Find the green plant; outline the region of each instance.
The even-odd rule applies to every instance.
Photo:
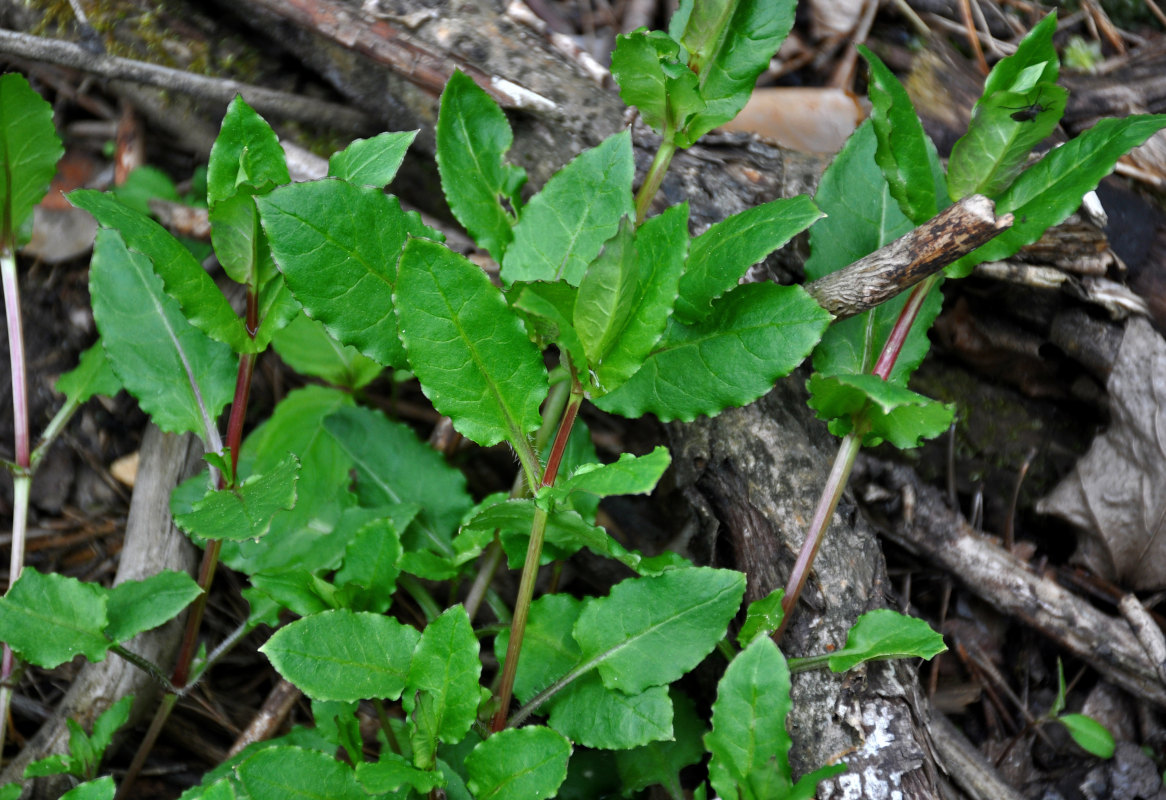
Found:
[[[25,778],[62,774],[71,775],[83,781],[94,781],[103,756],[117,730],[127,722],[133,700],[132,696],[127,695],[101,714],[94,722],[92,734],[86,734],[81,726],[73,720],[67,720],[70,736],[68,754],[50,756],[31,763],[25,770]]]
[[[1112,734],[1103,725],[1087,715],[1076,713],[1064,713],[1066,686],[1062,664],[1059,658],[1057,664],[1058,689],[1053,703],[1042,722],[1058,722],[1066,728],[1073,739],[1082,749],[1094,756],[1105,759],[1112,758],[1115,750],[1115,744]]]
[[[436,161],[453,215],[501,267],[501,288],[386,192],[414,133],[389,133],[356,142],[330,159],[328,179],[291,185],[276,134],[239,98],[230,105],[210,157],[207,198],[217,259],[247,297],[241,319],[187,249],[142,213],[95,191],[69,195],[101,222],[91,268],[91,294],[101,341],[62,385],[72,402],[124,385],[161,428],[201,434],[210,468],[173,493],[174,520],[206,548],[197,584],[166,573],[146,584],[167,598],[145,619],[125,620],[124,593],[28,570],[0,603],[0,634],[27,662],[50,666],[74,655],[136,657],[120,643],[193,603],[176,670],[160,677],[168,692],[127,777],[130,782],[170,710],[247,629],[294,614],[261,648],[274,667],[311,699],[316,725],[247,749],[211,772],[186,798],[407,797],[547,798],[560,791],[586,794],[586,772],[621,775],[626,794],[657,783],[679,798],[679,770],[710,754],[709,780],[720,797],[807,798],[837,764],[794,780],[788,762],[789,672],[824,666],[840,671],[875,658],[933,656],[943,641],[923,624],[883,610],[860,617],[842,647],[826,657],[786,661],[771,638],[784,620],[782,591],[750,605],[735,647],[725,636],[745,593],[743,574],[627,550],[594,522],[601,497],[650,492],[671,462],[665,449],[600,464],[578,411],[585,398],[611,413],[685,420],[754,401],[817,347],[814,405],[851,444],[882,438],[905,446],[947,425],[951,413],[902,386],[925,350],[915,332],[897,366],[866,376],[881,334],[897,325],[902,303],[826,330],[831,317],[798,286],[737,285],[745,270],[815,222],[813,271],[839,268],[941,210],[957,174],[966,194],[996,183],[1008,203],[1007,181],[1063,99],[1044,67],[998,83],[984,117],[1020,125],[986,177],[974,173],[983,156],[954,158],[945,189],[936,158],[894,79],[873,80],[876,112],[825,176],[817,197],[780,199],[737,214],[692,239],[683,203],[650,218],[646,214],[673,153],[735,115],[792,23],[793,3],[684,2],[668,33],[640,31],[621,38],[612,63],[624,96],[664,138],[636,196],[630,134],[621,133],[576,157],[527,200],[524,171],[505,161],[513,137],[506,116],[470,78],[457,72],[442,93]],[[504,442],[520,465],[512,493],[474,499],[462,475],[404,425],[358,402],[359,389],[384,368],[411,375],[460,434],[486,448]],[[533,596],[539,567],[585,549],[621,562],[634,573],[603,597]],[[219,561],[249,577],[251,614],[238,633],[202,656],[196,643],[207,590]],[[255,359],[270,344],[296,369],[330,383],[294,391],[245,439],[243,422]],[[726,659],[709,732],[676,682],[717,649]],[[380,719],[380,758],[367,761],[355,714],[367,702]],[[489,588],[502,560],[523,572],[512,607]],[[842,173],[869,184],[885,227],[863,227],[865,190],[846,191]],[[1057,216],[1015,201],[1024,238]],[[480,639],[493,635],[501,671],[485,690]],[[1035,120],[1017,122],[1003,108],[1042,91]],[[421,630],[393,615],[403,592],[426,617]],[[49,609],[62,626],[58,637],[37,637],[33,618]],[[1162,119],[1117,125],[1124,147]],[[1075,170],[1101,175],[1114,143]],[[474,628],[483,601],[502,626]],[[464,603],[443,603],[464,580],[472,582]],[[843,236],[821,227],[849,220],[857,233]],[[231,401],[225,442],[215,420]],[[1060,166],[1046,183],[1066,182]]]
[[[945,171],[902,85],[871,51],[859,47],[870,68],[871,119],[858,129],[824,174],[813,201],[828,215],[811,230],[807,278],[818,279],[891,242],[934,216],[953,202],[979,194],[994,199],[997,214],[1012,214],[1011,227],[890,302],[832,326],[814,351],[810,404],[842,442],[786,590],[785,611],[793,609],[860,446],[887,441],[900,448],[911,447],[948,429],[955,410],[909,391],[906,383],[929,349],[926,333],[941,308],[937,288],[944,277],[965,277],[977,263],[1007,258],[1076,211],[1084,194],[1094,189],[1121,156],[1166,125],[1162,114],[1105,120],[1030,164],[1029,152],[1053,131],[1064,111],[1067,92],[1056,84],[1059,62],[1052,40],[1057,18],[1051,13],[1025,37],[1014,54],[996,63],[974,108],[968,131],[954,147]]]

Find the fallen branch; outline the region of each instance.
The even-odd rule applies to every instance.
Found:
[[[367,115],[350,107],[228,79],[215,78],[135,60],[96,53],[77,44],[0,29],[0,54],[73,68],[87,74],[113,80],[123,80],[186,94],[201,99],[226,105],[238,94],[261,113],[286,119],[315,124],[326,121],[330,127],[352,132],[367,132],[378,127]]]
[[[996,217],[994,203],[984,195],[972,195],[947,208],[937,216],[891,243],[846,267],[809,284],[806,289],[823,307],[841,319],[862,313],[892,298],[974,250],[1012,225],[1013,214]]]
[[[854,474],[859,485],[877,484],[902,500],[902,513],[878,522],[881,535],[942,568],[999,611],[1013,617],[1058,643],[1061,647],[1089,664],[1107,679],[1142,700],[1166,708],[1166,685],[1130,627],[1123,621],[1106,614],[1058,584],[1033,572],[1028,565],[984,536],[976,533],[959,514],[948,509],[939,490],[922,483],[911,468],[861,456]]]

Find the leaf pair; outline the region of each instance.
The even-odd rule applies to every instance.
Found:
[[[795,1],[766,2],[762,0],[712,0],[698,3],[688,0],[680,4],[667,32],[641,30],[618,36],[611,67],[625,103],[638,108],[645,121],[674,146],[689,147],[708,131],[733,119],[746,103],[761,72],[765,70],[793,25]]]
[[[126,581],[109,589],[57,574],[44,574],[27,567],[0,602],[0,636],[24,660],[45,668],[53,668],[81,654],[91,661],[102,661],[109,649],[172,619],[201,593],[197,584],[185,573],[165,571],[142,581]]]

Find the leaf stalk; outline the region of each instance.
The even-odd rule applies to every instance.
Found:
[[[644,181],[636,195],[635,202],[636,224],[642,224],[646,218],[650,206],[661,185],[676,150],[676,145],[669,140],[662,141],[646,174]]]

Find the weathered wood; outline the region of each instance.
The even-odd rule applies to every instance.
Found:
[[[1011,553],[973,530],[961,516],[948,508],[937,490],[921,482],[910,468],[860,457],[854,476],[857,484],[877,483],[897,499],[902,510],[887,518],[882,533],[902,547],[944,569],[989,604],[1057,642],[1064,650],[1082,659],[1110,681],[1143,701],[1166,708],[1166,687],[1159,676],[1159,665],[1152,662],[1126,621],[1106,614],[1052,580],[1038,574]]]
[[[784,381],[758,403],[688,425],[668,426],[678,485],[688,488],[689,496],[707,509],[712,522],[703,541],[694,542],[694,551],[706,553],[714,563],[743,570],[748,576],[747,600],[756,599],[784,584],[829,468],[834,441],[808,411],[800,385],[806,375],[799,374]],[[891,662],[872,665],[838,676],[825,670],[794,675],[790,728],[795,743],[790,759],[799,773],[844,756],[849,771],[818,792],[818,798],[891,796],[892,788],[907,798],[938,797],[932,756],[926,734],[927,712],[921,707],[916,679],[911,665]],[[791,656],[818,654],[844,644],[848,628],[859,614],[884,605],[888,585],[879,542],[847,498],[842,501],[819,552],[811,579],[781,646]]]

